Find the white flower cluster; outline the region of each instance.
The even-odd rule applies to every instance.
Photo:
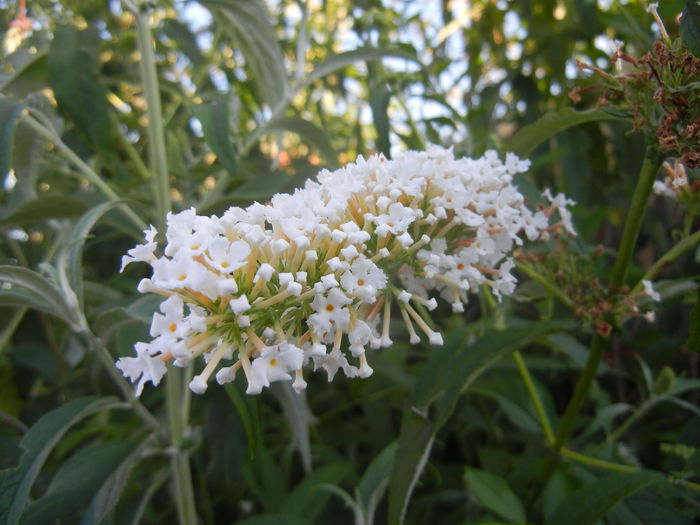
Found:
[[[431,293],[437,292],[450,302],[454,311],[462,311],[469,292],[488,285],[497,297],[512,293],[516,284],[510,252],[526,238],[532,241],[547,238],[550,231],[560,228],[574,233],[567,207],[573,201],[544,192],[552,206],[533,212],[525,206],[524,198],[512,184],[512,175],[526,170],[529,163],[509,154],[503,164],[493,151],[478,159],[455,159],[451,151],[434,145],[425,152],[407,152],[390,161],[376,155],[332,172],[324,171],[293,194],[277,194],[270,203],[231,208],[221,217],[202,217],[193,208],[167,217],[166,243],[159,257],[155,228],[145,232],[145,242],[124,255],[122,268],[134,260],[150,263],[153,277],[140,281],[139,291],[166,296],[150,327],[151,342],[136,344],[137,357],[122,358],[116,363],[126,377],[138,382],[137,396],[147,381],[157,384],[166,372],[167,362],[184,367],[201,355],[207,364],[189,385],[194,392],[203,394],[213,373],[219,383],[231,382],[240,367],[246,375],[249,394],[256,394],[276,380],[291,380],[296,391],[306,388],[302,369],[307,362],[326,370],[329,382],[340,368],[349,377],[372,375],[365,351],[391,345],[389,334],[392,305],[401,313],[413,344],[418,342],[421,331],[432,344],[442,344],[442,336],[431,328],[428,311],[438,306]],[[550,216],[557,212],[561,222],[550,226]]]

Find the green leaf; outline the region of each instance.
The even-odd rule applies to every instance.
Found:
[[[356,498],[361,510],[363,513],[363,522],[367,524],[374,523],[374,516],[377,508],[387,489],[391,473],[394,463],[398,444],[397,441],[393,441],[383,449],[371,463],[356,486]]]
[[[323,77],[333,72],[347,67],[357,62],[377,61],[389,57],[394,57],[407,59],[418,63],[416,55],[402,48],[385,48],[363,47],[350,51],[333,55],[315,65],[313,70],[303,81],[299,88],[300,89],[304,88]]]
[[[193,107],[194,115],[200,122],[206,143],[217,156],[217,158],[223,167],[232,175],[238,173],[238,165],[236,153],[233,147],[230,131],[230,117],[229,98],[226,96],[221,96],[215,101],[203,104],[198,104]]]
[[[100,47],[100,39],[97,28],[93,26],[81,31],[76,30],[73,26],[64,25],[56,28],[48,56],[49,79],[60,110],[69,116],[75,125],[76,130],[88,141],[103,158],[107,167],[113,168],[123,166],[115,151],[112,125],[109,115],[111,108],[107,98],[107,90],[99,83],[99,65],[98,54]]]
[[[134,446],[128,442],[120,441],[116,442],[97,443],[81,448],[66,461],[62,465],[51,481],[50,485],[44,494],[36,501],[30,503],[22,516],[22,523],[29,525],[39,523],[48,523],[56,519],[72,516],[88,504],[95,493],[110,475],[131,451]]]
[[[164,299],[160,296],[150,294],[149,295],[130,297],[131,302],[126,305],[107,309],[101,312],[95,319],[93,326],[96,334],[104,340],[108,340],[114,333],[129,324],[133,323],[150,324],[154,313],[159,310],[159,306]]]
[[[686,0],[686,4],[681,16],[680,25],[680,29],[681,41],[685,48],[697,57],[700,57],[700,1],[696,0]]]
[[[244,519],[236,522],[236,525],[311,525],[312,522],[297,516],[281,514],[266,514]]]
[[[33,293],[23,289],[10,289],[6,290],[0,290],[0,305],[4,306],[21,307],[31,308],[43,311],[49,313],[53,313],[54,307]]]
[[[568,496],[554,511],[547,521],[547,524],[592,525],[605,516],[610,510],[627,497],[655,483],[664,481],[663,475],[657,472],[641,470],[633,473],[620,473],[596,480]]]
[[[239,388],[241,387],[234,382],[223,385],[229,398],[233,404],[239,415],[243,424],[247,436],[249,457],[251,458],[255,457],[256,451],[261,438],[261,432],[259,417],[256,400],[250,396],[243,396]]]
[[[10,168],[10,158],[12,143],[17,121],[19,118],[24,106],[19,102],[13,99],[4,97],[0,97],[0,177],[4,178]]]
[[[46,52],[41,52],[30,56],[22,65],[4,80],[0,89],[5,95],[11,96],[19,98],[24,97],[29,93],[38,91],[46,85],[48,80],[47,65],[47,56]]]
[[[391,146],[389,137],[390,131],[390,125],[388,111],[391,95],[390,91],[383,86],[375,86],[371,93],[369,102],[372,113],[374,126],[377,133],[376,149],[383,153],[388,158],[390,158],[390,148]]]
[[[501,149],[503,153],[512,152],[521,157],[528,157],[536,147],[561,131],[580,124],[593,121],[610,119],[619,120],[628,120],[627,118],[616,115],[604,109],[597,109],[579,112],[571,108],[565,108],[560,110],[547,113],[533,123],[520,129],[514,136],[507,140]]]
[[[71,401],[44,415],[32,426],[22,440],[20,446],[23,451],[18,467],[0,471],[0,521],[6,525],[16,525],[19,521],[25,507],[32,486],[44,462],[52,449],[68,429],[77,422],[86,417],[100,411],[125,406],[113,398],[84,397]]]
[[[318,149],[329,167],[334,168],[338,166],[338,155],[328,138],[328,133],[324,131],[312,122],[296,117],[282,117],[270,121],[264,125],[264,131],[267,132],[278,130],[290,131],[297,134],[308,144],[312,145]]]
[[[82,254],[85,242],[91,230],[100,218],[110,210],[119,205],[119,203],[113,202],[105,202],[92,208],[80,218],[71,231],[66,242],[61,248],[57,256],[57,264],[65,270],[70,288],[75,294],[81,306],[83,301],[82,258]]]
[[[153,442],[152,438],[148,438],[138,447],[134,450],[134,446],[128,446],[131,453],[123,459],[103,482],[94,496],[81,522],[83,525],[99,524],[112,510],[117,505],[133,467],[137,460],[141,458],[147,448],[153,446]]]
[[[510,522],[519,523],[526,523],[526,517],[524,509],[520,501],[505,481],[500,477],[483,470],[467,467],[465,473],[465,477],[470,489],[473,493],[484,506]]]
[[[464,341],[467,332],[463,329],[455,331],[442,348],[434,352],[417,379],[410,408],[404,411],[394,466],[390,482],[389,503],[389,524],[402,525],[411,494],[426,463],[436,434],[449,418],[462,392],[466,389],[486,370],[502,358],[537,338],[556,332],[574,329],[575,323],[553,321],[533,323],[484,336],[471,345],[466,345]]]
[[[9,215],[1,220],[0,224],[5,225],[28,225],[54,218],[72,218],[81,215],[85,210],[87,206],[84,202],[76,198],[63,195],[43,195],[37,198],[27,201],[20,206]]]
[[[26,291],[32,295],[32,301],[35,301],[38,305],[43,304],[49,305],[50,309],[46,311],[68,323],[75,330],[82,330],[81,319],[79,313],[67,303],[62,292],[52,283],[34,271],[21,267],[4,265],[0,267],[0,282],[9,283]]]
[[[356,489],[359,503],[360,502],[366,510],[372,501],[377,499],[376,494],[386,483],[391,473],[396,455],[398,445],[398,441],[393,441],[382,450],[372,462],[367,469],[358,483]]]
[[[265,3],[260,0],[204,0],[199,3],[210,8],[220,8],[214,14],[215,20],[220,20],[222,29],[231,33],[245,58],[247,66],[252,74],[251,78],[261,96],[262,100],[274,107],[287,95],[287,76],[282,52]]]
[[[323,466],[308,474],[301,483],[294,488],[285,499],[280,509],[281,514],[294,515],[314,521],[322,511],[331,494],[320,489],[323,485],[332,484],[338,484],[352,472],[352,467],[350,463],[343,461],[338,461]]]
[[[697,295],[696,302],[690,313],[690,325],[688,337],[685,344],[690,349],[696,352],[700,352],[700,286],[697,290]]]

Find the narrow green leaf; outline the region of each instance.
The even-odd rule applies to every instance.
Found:
[[[85,210],[87,206],[84,202],[76,198],[64,195],[43,195],[35,199],[30,200],[21,205],[8,216],[0,220],[0,225],[28,225],[54,218],[72,218],[81,215]]]
[[[696,0],[686,0],[686,4],[681,16],[680,25],[680,29],[681,41],[685,48],[697,57],[700,57],[700,1]]]
[[[392,471],[398,445],[398,441],[393,441],[383,449],[371,463],[356,486],[358,500],[365,509],[368,509],[372,501],[377,499],[376,496],[378,490],[386,488],[386,483]]]
[[[122,460],[111,473],[98,488],[86,512],[81,521],[81,525],[87,525],[100,524],[103,520],[112,510],[118,502],[125,487],[133,467],[137,460],[141,458],[145,449],[153,445],[151,438],[148,438],[139,446],[135,450],[133,446],[128,446],[131,453],[126,456]]]
[[[29,525],[39,523],[48,523],[53,520],[72,516],[88,504],[91,498],[104,482],[130,452],[133,447],[131,443],[121,441],[117,442],[95,443],[81,448],[67,460],[63,464],[53,478],[46,492],[37,500],[30,503],[22,516],[22,523]]]
[[[234,382],[223,385],[229,398],[233,404],[239,415],[243,424],[247,436],[249,457],[251,458],[255,457],[261,434],[259,416],[257,410],[256,400],[248,396],[242,395],[238,385]]]
[[[0,177],[4,178],[10,168],[10,160],[11,148],[16,125],[24,106],[19,102],[13,99],[4,97],[0,97]]]
[[[688,337],[685,344],[690,349],[696,352],[700,352],[700,286],[697,290],[697,295],[696,302],[690,313],[690,325]]]
[[[230,131],[230,115],[229,100],[227,96],[222,96],[213,102],[202,104],[198,104],[193,107],[194,115],[200,122],[206,143],[217,156],[217,158],[223,167],[232,175],[238,173],[238,165],[236,153],[233,147]]]
[[[322,511],[331,494],[324,490],[320,490],[321,486],[329,484],[338,484],[352,472],[352,465],[347,462],[341,461],[328,464],[315,470],[305,477],[303,481],[293,489],[285,499],[280,509],[281,514],[294,515],[314,521]]]
[[[32,486],[44,462],[52,449],[70,427],[81,419],[100,411],[125,406],[113,398],[86,397],[71,401],[44,415],[32,426],[22,440],[20,446],[23,451],[18,467],[0,471],[0,521],[6,525],[16,525],[19,521],[25,507]]]
[[[93,207],[80,218],[71,231],[66,243],[62,247],[56,257],[60,264],[65,264],[65,269],[70,287],[76,295],[81,306],[83,301],[82,262],[82,254],[85,243],[90,231],[101,217],[110,210],[119,205],[119,203],[111,202],[106,202]]]
[[[465,477],[471,491],[485,507],[507,520],[514,523],[526,523],[526,516],[522,503],[513,492],[506,482],[500,477],[486,471],[470,467],[466,467]]]
[[[547,113],[532,124],[524,127],[517,132],[514,136],[507,140],[501,149],[503,153],[512,152],[521,157],[528,157],[536,147],[563,130],[583,123],[600,120],[629,120],[628,118],[619,116],[603,109],[597,109],[579,112],[571,108],[565,108],[560,110]]]
[[[403,48],[385,48],[363,47],[350,51],[333,55],[315,65],[313,70],[304,80],[299,88],[304,88],[323,77],[338,70],[345,68],[357,62],[377,61],[389,57],[403,58],[418,63],[416,55]]]
[[[261,95],[262,100],[274,107],[284,98],[287,92],[287,75],[282,52],[265,3],[260,0],[202,0],[200,3],[209,8],[219,8],[214,13],[215,20],[220,20],[222,29],[231,33],[246,60],[246,64],[252,74],[252,80]]]
[[[305,142],[317,148],[323,157],[326,163],[329,167],[334,168],[338,166],[338,155],[328,138],[328,134],[312,122],[296,117],[281,117],[264,124],[265,132],[278,130],[289,131],[298,134]]]
[[[44,303],[50,306],[49,312],[53,315],[62,319],[78,331],[81,327],[80,320],[76,312],[68,305],[59,289],[49,281],[34,271],[22,267],[6,266],[0,266],[0,282],[4,282],[25,290],[34,296],[33,300],[40,304]]]
[[[22,289],[9,289],[7,290],[0,290],[0,305],[4,306],[21,307],[25,307],[40,310],[49,313],[53,313],[54,308],[50,304],[43,300],[35,294],[29,291]]]
[[[636,472],[626,473],[619,473],[600,479],[596,480],[571,494],[563,501],[559,505],[548,519],[547,524],[592,525],[605,516],[613,507],[626,498],[639,491],[655,483],[664,481],[664,476],[657,472],[641,470]]]
[[[435,351],[417,379],[410,408],[404,411],[394,466],[390,482],[389,497],[389,524],[402,525],[411,494],[426,463],[436,434],[449,418],[462,392],[466,389],[486,370],[502,358],[537,338],[556,332],[571,330],[575,325],[569,322],[552,321],[533,323],[484,336],[471,345],[466,345],[464,341],[466,334],[465,330],[457,330],[441,349]]]
[[[150,324],[154,314],[158,309],[163,300],[162,297],[154,295],[144,295],[130,298],[130,302],[125,306],[121,306],[104,310],[97,316],[92,324],[97,335],[104,340],[108,340],[112,336],[114,332],[129,324],[133,323]]]

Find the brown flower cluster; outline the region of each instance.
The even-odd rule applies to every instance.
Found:
[[[636,130],[654,138],[662,155],[675,157],[688,168],[700,166],[700,60],[676,43],[670,47],[661,41],[655,41],[649,52],[637,60],[619,49],[611,58],[613,63],[621,62],[629,64],[632,71],[614,76],[594,66],[579,62],[579,68],[593,71],[604,80],[603,84],[574,89],[569,95],[574,102],[580,102],[582,92],[601,87],[602,93],[596,102],[596,106],[608,106],[631,115]]]

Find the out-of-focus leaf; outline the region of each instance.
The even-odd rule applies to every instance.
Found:
[[[48,523],[56,519],[70,517],[88,504],[95,493],[132,449],[132,443],[120,441],[116,442],[97,443],[78,449],[60,468],[53,478],[46,492],[37,500],[30,503],[22,516],[22,523],[29,525],[39,523]]]
[[[680,29],[681,41],[686,49],[692,53],[697,57],[700,57],[700,1],[696,0],[686,0],[686,4],[681,16],[680,25]]]
[[[633,494],[653,484],[664,481],[664,476],[657,472],[642,470],[635,472],[614,474],[610,476],[596,480],[573,493],[561,502],[546,522],[553,525],[564,523],[568,525],[592,525],[602,518],[617,504]]]
[[[628,120],[627,118],[616,115],[604,109],[597,109],[586,111],[579,111],[569,108],[565,108],[560,110],[547,113],[535,122],[519,130],[514,136],[507,140],[501,149],[503,153],[512,152],[521,157],[528,157],[536,147],[556,134],[575,125],[598,120]]]
[[[391,97],[390,91],[383,86],[372,90],[369,102],[372,113],[374,126],[377,133],[376,149],[383,153],[388,158],[390,158],[390,149],[391,145],[389,140],[390,126],[388,112],[388,108]]]
[[[0,266],[0,282],[5,282],[22,289],[33,295],[33,300],[38,304],[45,303],[50,306],[50,310],[48,310],[51,314],[64,320],[76,330],[82,330],[79,314],[66,302],[64,295],[56,286],[34,271],[25,268],[13,266]]]
[[[281,514],[294,515],[313,521],[322,511],[330,496],[329,492],[319,489],[326,484],[338,484],[349,475],[352,470],[351,464],[346,462],[334,462],[317,469],[307,475],[301,483],[289,493],[280,509]]]
[[[11,214],[0,221],[0,225],[28,225],[54,218],[72,218],[81,215],[85,210],[87,206],[84,202],[76,198],[64,195],[41,195],[40,197],[28,201],[23,204]]]
[[[25,123],[19,120],[14,138],[11,159],[12,166],[17,182],[8,196],[6,213],[0,214],[0,216],[8,215],[15,212],[20,205],[37,197],[36,184],[44,156],[46,139],[42,137]],[[55,112],[48,99],[43,95],[38,93],[32,93],[24,99],[26,109],[32,109],[42,114],[50,120],[54,120]]]
[[[410,496],[426,463],[436,434],[450,416],[459,397],[482,373],[504,356],[509,354],[535,339],[555,332],[571,330],[576,324],[568,322],[553,321],[549,322],[534,323],[487,335],[468,346],[464,340],[467,332],[458,329],[440,350],[435,351],[417,379],[410,408],[404,411],[395,461],[390,483],[389,502],[389,524],[396,525],[403,523]]]
[[[41,52],[34,55],[17,70],[3,80],[0,90],[6,95],[16,97],[23,97],[30,93],[38,91],[45,86],[48,80],[47,65],[47,56],[46,52]]]
[[[17,525],[24,510],[32,486],[44,462],[54,446],[71,426],[80,420],[99,411],[125,406],[113,398],[86,397],[71,401],[44,415],[31,427],[20,443],[23,453],[17,467],[0,472],[0,520],[7,525]]]
[[[225,96],[221,96],[218,100],[208,103],[198,104],[193,107],[195,117],[200,121],[205,140],[217,157],[222,166],[232,175],[236,174],[238,170],[237,156],[232,144],[230,130],[230,116],[229,99]]]
[[[502,478],[486,471],[470,467],[467,467],[465,477],[469,487],[473,493],[484,506],[510,522],[519,523],[526,523],[526,518],[525,512],[521,502]]]
[[[386,48],[364,47],[331,56],[315,65],[313,71],[307,76],[299,87],[302,88],[331,73],[349,66],[355,63],[365,61],[375,61],[390,57],[404,58],[418,63],[415,53],[412,53],[403,48]]]
[[[22,289],[9,289],[7,290],[0,290],[0,305],[5,306],[25,307],[40,310],[49,313],[53,313],[53,306],[32,292]]]
[[[178,20],[167,18],[163,22],[163,31],[168,37],[177,42],[182,50],[195,68],[199,66],[205,61],[198,44],[195,36],[190,30],[187,25]]]
[[[274,108],[287,94],[287,76],[282,51],[279,45],[275,30],[270,21],[270,16],[265,3],[260,0],[201,0],[201,4],[210,8],[219,8],[214,13],[214,18],[221,21],[223,30],[230,32],[235,39],[246,60],[246,64],[252,72],[252,80],[261,94],[261,99]]]
[[[307,143],[316,147],[324,158],[329,167],[334,168],[338,166],[337,154],[328,138],[328,134],[312,122],[296,117],[281,117],[268,122],[264,127],[266,132],[278,130],[290,131],[296,133]]]
[[[236,525],[311,525],[312,522],[297,516],[282,514],[267,514],[253,517],[242,520],[236,522]]]
[[[10,156],[12,143],[17,121],[24,106],[19,102],[13,99],[5,97],[0,97],[0,177],[4,178],[10,168]]]
[[[690,313],[690,325],[688,337],[685,343],[687,347],[696,352],[700,352],[700,286],[697,291],[697,295],[696,302]]]
[[[111,109],[107,97],[107,90],[99,83],[98,52],[101,46],[97,28],[92,26],[79,32],[74,26],[63,25],[54,30],[54,36],[48,56],[49,80],[60,109],[70,117],[79,133],[84,136],[103,158],[108,166],[113,169],[121,166],[121,162],[114,151],[113,129],[109,114]]]

